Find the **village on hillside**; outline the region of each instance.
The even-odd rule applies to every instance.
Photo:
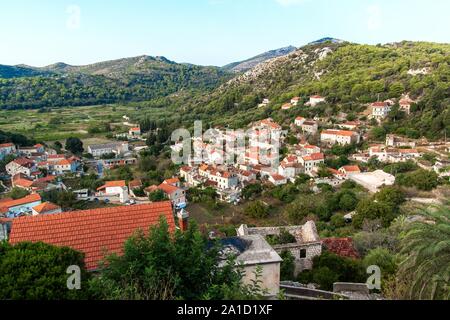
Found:
[[[450,181],[450,142],[429,142],[424,139],[408,139],[394,135],[387,135],[384,142],[373,143],[369,134],[371,128],[383,122],[395,104],[408,115],[414,101],[405,96],[397,100],[370,103],[364,120],[358,119],[348,120],[346,115],[340,115],[337,121],[319,117],[309,119],[299,116],[292,118],[289,125],[276,123],[271,117],[255,122],[242,129],[248,132],[245,148],[224,149],[224,145],[237,139],[237,132],[214,127],[215,134],[208,140],[196,137],[190,141],[195,152],[186,158],[186,163],[174,166],[173,174],[162,179],[156,184],[135,174],[145,157],[147,133],[125,116],[124,120],[130,127],[128,134],[119,135],[108,143],[87,145],[83,153],[75,153],[65,148],[58,150],[42,144],[27,147],[6,143],[0,145],[0,160],[5,163],[0,182],[0,240],[23,241],[52,241],[50,235],[54,238],[72,238],[57,226],[49,234],[35,235],[44,223],[55,224],[51,217],[59,214],[64,223],[72,224],[82,212],[107,220],[118,214],[123,224],[134,224],[128,212],[136,212],[137,219],[148,210],[156,210],[165,203],[164,209],[172,227],[186,231],[190,219],[196,220],[198,203],[191,206],[190,200],[207,195],[231,207],[242,207],[248,203],[250,189],[282,190],[285,186],[303,184],[312,194],[319,194],[324,190],[338,190],[343,185],[353,185],[374,196],[386,187],[396,185],[397,172],[404,166],[413,166],[434,174],[445,181]],[[299,219],[303,223],[296,226],[268,225],[261,214],[260,224],[255,214],[252,227],[244,223],[235,225],[233,242],[225,242],[231,247],[240,247],[236,241],[252,243],[238,253],[238,260],[246,266],[248,283],[253,278],[249,275],[259,266],[263,268],[263,285],[270,296],[276,296],[283,288],[295,296],[300,288],[294,283],[280,281],[281,254],[289,250],[295,263],[295,276],[312,268],[312,259],[321,255],[324,248],[340,256],[353,259],[360,257],[351,237],[335,237],[321,238],[314,219]],[[294,97],[281,107],[281,111],[316,107],[326,102],[326,97],[314,95],[302,105],[302,97]],[[333,294],[362,293],[367,299],[369,295],[365,286],[337,285]],[[95,267],[101,247],[87,252],[88,267]],[[421,203],[436,203],[438,199],[419,196],[409,199]],[[171,152],[180,153],[183,149],[183,141],[176,141],[170,147]],[[356,212],[345,213],[343,225],[351,224]],[[268,240],[287,234],[290,241],[277,243]],[[95,183],[71,185],[72,180],[92,179]],[[212,238],[222,234],[217,227],[209,231]],[[126,172],[118,179],[111,179],[111,172]],[[105,237],[113,237],[114,229],[104,229]],[[104,244],[117,247],[125,238]],[[270,105],[270,99],[264,99],[260,106]],[[89,250],[80,243],[76,249]],[[314,288],[305,295],[315,295]],[[383,164],[390,170],[382,169],[378,164]],[[264,207],[269,204],[260,201]]]

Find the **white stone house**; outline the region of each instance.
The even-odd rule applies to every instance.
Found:
[[[279,186],[287,184],[287,177],[283,176],[279,174],[275,173],[276,174],[271,174],[268,179],[270,182],[276,186]]]
[[[313,107],[317,106],[318,104],[326,102],[326,100],[325,98],[320,96],[321,95],[313,95],[315,96],[311,96],[310,99],[309,104]]]
[[[99,196],[110,197],[118,196],[119,198],[121,203],[125,203],[129,200],[129,196],[128,186],[127,186],[125,181],[107,181],[104,185],[98,188],[97,191]]]
[[[323,143],[327,143],[333,145],[335,144],[346,145],[354,143],[359,143],[361,139],[360,134],[354,131],[340,130],[324,130],[321,134],[321,140]]]
[[[303,132],[314,135],[317,133],[318,129],[318,123],[314,121],[305,121],[301,126]]]
[[[300,101],[300,97],[295,97],[293,98],[292,98],[290,103],[294,106],[297,106]]]
[[[386,118],[391,110],[392,110],[392,107],[389,103],[385,102],[376,102],[371,104],[372,110],[372,117],[378,120],[380,120]]]
[[[315,153],[317,154],[313,154],[306,156],[300,157],[299,161],[300,163],[304,168],[305,173],[310,173],[321,165],[325,163],[325,158],[324,154],[320,153]]]
[[[19,158],[14,160],[6,165],[6,171],[9,175],[14,176],[18,174],[23,174],[27,176],[31,176],[33,172],[37,171],[37,167],[34,161],[31,160],[26,158]]]

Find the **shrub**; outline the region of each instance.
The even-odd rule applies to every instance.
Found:
[[[253,218],[267,218],[269,214],[269,212],[268,208],[265,204],[260,201],[256,201],[249,204],[247,206],[244,211],[245,214]]]

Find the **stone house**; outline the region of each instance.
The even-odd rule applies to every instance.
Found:
[[[273,248],[276,252],[280,254],[284,251],[289,250],[294,257],[296,268],[295,273],[297,274],[303,271],[312,269],[313,265],[313,258],[322,254],[322,243],[318,234],[314,221],[308,221],[307,223],[301,226],[277,227],[250,228],[246,225],[241,225],[237,230],[238,236],[244,236],[259,235],[263,237],[279,235],[285,230],[295,237],[296,242],[291,244],[274,245]]]

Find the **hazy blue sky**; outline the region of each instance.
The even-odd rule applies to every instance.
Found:
[[[359,43],[383,43],[404,40],[423,40],[439,42],[450,42],[450,1],[444,0],[240,0],[23,0],[0,2],[0,64],[27,64],[41,66],[61,61],[73,64],[85,64],[105,60],[146,54],[151,55],[162,55],[172,60],[207,65],[221,65],[247,58],[268,50],[290,45],[299,46],[327,35]]]

